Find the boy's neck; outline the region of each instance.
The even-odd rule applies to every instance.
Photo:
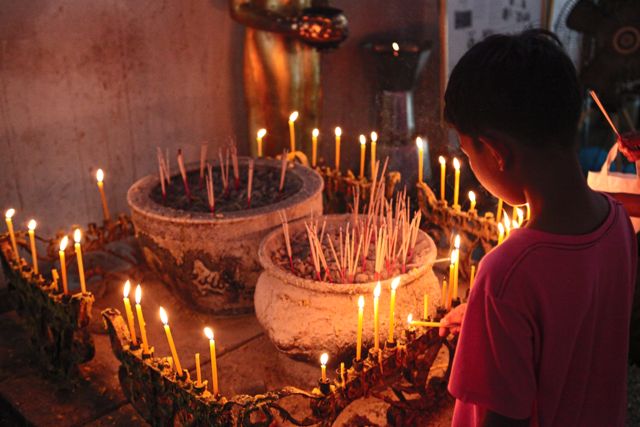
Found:
[[[544,156],[544,161],[536,162],[539,166],[531,168],[528,175],[532,178],[525,184],[524,193],[531,210],[531,219],[527,227],[556,234],[576,235],[588,233],[598,228],[607,217],[609,208],[607,201],[599,194],[589,188],[575,154],[561,155]]]

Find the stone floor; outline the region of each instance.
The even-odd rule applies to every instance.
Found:
[[[221,393],[229,396],[238,393],[254,394],[291,385],[306,389],[312,389],[319,374],[317,366],[291,360],[277,351],[266,336],[253,315],[222,319],[216,319],[195,312],[174,298],[168,290],[151,272],[140,266],[141,262],[133,244],[115,244],[103,251],[85,254],[86,269],[97,273],[90,278],[88,286],[96,297],[91,328],[96,347],[96,357],[81,367],[82,379],[75,390],[69,391],[62,385],[43,378],[33,359],[20,319],[7,303],[6,289],[0,289],[0,425],[75,426],[146,425],[121,392],[117,377],[118,363],[111,351],[109,340],[103,328],[100,312],[106,307],[114,307],[123,312],[122,290],[125,279],[143,285],[142,305],[147,323],[149,341],[155,348],[157,356],[168,355],[169,351],[158,314],[160,304],[166,309],[182,365],[194,372],[194,354],[200,351],[203,376],[208,377],[209,371],[208,342],[202,332],[204,326],[210,326],[215,330]],[[450,425],[452,407],[449,405],[438,414],[434,414],[433,426]],[[379,402],[367,402],[368,407],[380,407],[384,413],[384,403]],[[71,276],[72,289],[76,279]],[[354,425],[347,420],[342,425]]]

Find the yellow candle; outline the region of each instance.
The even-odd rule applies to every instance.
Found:
[[[364,298],[361,294],[358,299],[358,316],[357,337],[356,360],[361,360],[362,340],[363,318],[364,302],[365,304]]]
[[[524,220],[524,212],[521,208],[517,207],[516,210],[518,226],[520,226],[523,224]]]
[[[317,146],[318,142],[319,130],[315,127],[312,132],[312,167],[315,167],[317,163]]]
[[[448,296],[447,281],[445,280],[443,280],[442,291],[442,300],[441,302],[443,307],[445,307],[445,310],[448,306]]]
[[[257,156],[262,158],[263,154],[263,139],[267,132],[266,129],[263,128],[259,130],[258,129],[256,138],[257,144]]]
[[[31,250],[34,273],[37,274],[39,273],[38,267],[37,252],[35,241],[35,229],[37,224],[35,220],[31,219],[28,224],[28,233],[30,241],[30,246]]]
[[[453,164],[455,172],[454,189],[454,194],[453,205],[454,209],[459,210],[460,210],[459,201],[460,174],[460,163],[458,159],[454,157],[453,162]]]
[[[412,326],[435,327],[441,327],[441,323],[439,322],[425,321],[412,320],[411,323]]]
[[[446,160],[443,156],[439,156],[440,170],[440,199],[445,202],[445,193],[446,171]]]
[[[329,357],[327,353],[323,353],[320,358],[321,368],[321,378],[322,382],[326,382],[327,381],[326,372],[326,366]]]
[[[421,137],[417,137],[416,139],[416,143],[418,151],[418,183],[422,183],[423,181],[423,165],[424,147],[424,143],[422,138]]]
[[[513,221],[514,220],[518,217],[517,210],[518,209],[515,205],[513,206],[512,207],[512,213],[511,217]]]
[[[15,258],[16,262],[19,264],[20,259],[16,241],[13,227],[12,218],[15,213],[15,209],[11,208],[6,211],[5,215],[5,219],[10,238],[11,243]]]
[[[528,221],[530,220],[531,212],[530,206],[528,202],[525,206],[526,206],[526,220]]]
[[[496,221],[499,222],[501,221],[502,216],[503,204],[503,200],[499,198],[498,201],[497,211],[496,216]]]
[[[77,259],[78,269],[80,281],[81,291],[83,294],[86,293],[86,287],[82,255],[81,246],[80,242],[82,237],[80,229],[76,229],[74,232],[75,251]]]
[[[461,242],[460,235],[456,235],[454,240],[455,254],[455,266],[454,273],[453,294],[453,298],[456,299],[458,298],[458,281],[459,273],[460,251],[460,246]]]
[[[135,291],[135,295],[136,309],[138,321],[140,329],[141,336],[142,342],[142,349],[144,354],[149,354],[149,349],[146,331],[146,324],[143,315],[141,307],[141,288],[140,284],[138,284]]]
[[[64,236],[61,240],[59,248],[60,267],[64,294],[68,294],[68,290],[67,273],[65,255],[65,251],[68,244],[68,236]]]
[[[97,184],[99,189],[102,204],[104,220],[109,222],[110,218],[110,215],[105,194],[104,187],[104,173],[102,169],[98,169],[96,173]]]
[[[393,344],[394,340],[395,318],[395,308],[396,290],[399,285],[400,281],[400,277],[396,277],[392,280],[391,285],[390,310],[389,323],[388,342]]]
[[[475,276],[476,270],[476,266],[474,265],[471,266],[470,275],[470,290],[473,288]]]
[[[341,384],[343,388],[345,385],[345,366],[344,362],[341,362],[340,367],[340,374]]]
[[[511,227],[511,220],[505,210],[503,213],[503,220],[505,231],[505,237],[508,237],[510,233]]]
[[[340,127],[336,127],[335,130],[335,167],[336,171],[340,171],[340,157],[341,137],[342,131]]]
[[[360,173],[359,178],[362,179],[364,178],[365,161],[366,151],[366,138],[362,133],[359,137],[360,147],[361,147],[360,164]]]
[[[423,311],[423,319],[427,319],[428,317],[428,295],[425,291],[424,297],[424,301],[423,299],[424,304]]]
[[[164,326],[164,328],[169,345],[173,360],[175,364],[176,370],[180,377],[183,375],[181,366],[176,349],[169,325],[168,324],[168,317],[166,312],[162,306],[159,310],[161,320]]]
[[[449,285],[447,291],[447,306],[450,306],[451,304],[453,288],[454,281],[455,267],[455,255],[456,251],[454,248],[451,253],[451,259],[449,271],[449,282],[448,280]]]
[[[133,314],[129,298],[130,286],[130,282],[131,281],[127,280],[124,285],[123,292],[123,299],[130,332],[132,340],[133,345],[137,347],[137,339]]]
[[[520,226],[517,220],[515,219],[513,219],[512,222],[512,229],[516,229],[520,228]]]
[[[218,378],[217,367],[216,353],[214,335],[213,331],[210,327],[205,327],[204,332],[205,336],[209,339],[210,352],[212,375],[212,383],[213,395],[216,396],[219,394]]]
[[[298,117],[298,112],[294,110],[289,117],[288,123],[289,125],[290,141],[290,145],[291,153],[295,153],[296,151],[295,131],[295,127],[294,124],[296,120]]]
[[[379,299],[381,292],[381,285],[379,281],[374,289],[374,349],[376,352],[379,348]]]
[[[504,226],[501,222],[499,223],[498,224],[498,245],[499,245],[503,242],[505,234],[505,230]]]
[[[376,149],[378,136],[376,132],[372,131],[370,135],[371,142],[370,161],[370,177],[373,181],[374,171],[375,173],[376,153]]]
[[[195,353],[196,372],[197,376],[197,380],[196,385],[197,387],[201,387],[202,383],[201,378],[200,356],[200,354],[199,353]]]
[[[468,196],[470,201],[470,205],[469,212],[475,212],[476,200],[476,196],[474,192],[473,191],[469,191]]]

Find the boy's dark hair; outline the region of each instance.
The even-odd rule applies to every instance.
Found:
[[[516,35],[493,35],[473,46],[460,60],[452,71],[445,95],[445,119],[460,132],[474,138],[491,135],[491,131],[498,131],[520,142],[537,145],[550,143],[556,145],[573,146],[582,102],[581,89],[573,63],[563,50],[560,42],[554,34],[543,30],[530,30]]]

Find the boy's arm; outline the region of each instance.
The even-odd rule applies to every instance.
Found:
[[[530,424],[530,419],[515,419],[507,417],[491,411],[487,410],[486,414],[483,421],[481,425],[484,427],[528,427]]]
[[[629,216],[634,217],[640,217],[640,195],[635,194],[623,193],[606,193],[618,201],[623,205]]]

